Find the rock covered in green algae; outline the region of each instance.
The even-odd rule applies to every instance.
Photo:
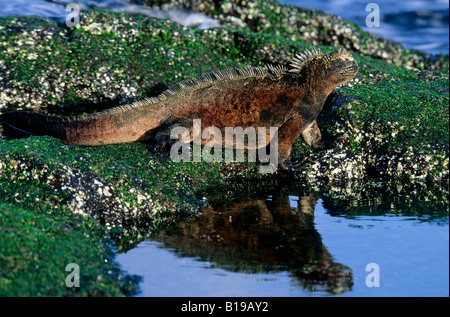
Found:
[[[308,149],[303,149],[303,155],[309,156],[299,176],[317,180],[374,179],[387,181],[394,178],[409,181],[448,181],[449,146],[448,75],[443,75],[439,79],[427,81],[418,80],[390,81],[344,88],[337,94],[332,95],[319,119],[321,125],[326,133],[344,135],[338,147],[317,153],[313,153]],[[295,150],[300,156],[302,145],[297,141]]]
[[[64,193],[51,191],[45,184],[18,182],[14,184],[3,179],[0,183],[0,225],[1,229],[0,250],[0,297],[78,296],[128,296],[135,295],[138,290],[139,277],[127,274],[119,268],[114,258],[113,247],[112,243],[105,228],[91,219],[68,213],[66,206],[56,206],[58,201],[66,199]],[[79,287],[66,287],[66,278],[73,270],[66,271],[66,266],[71,263],[78,265],[80,274]],[[73,282],[73,278],[69,276],[69,280]]]
[[[174,221],[179,214],[192,214],[205,206],[206,202],[201,196],[196,196],[196,192],[207,184],[213,184],[218,177],[219,169],[213,170],[203,164],[203,169],[188,163],[172,163],[166,160],[161,161],[151,156],[143,144],[126,144],[92,148],[81,148],[63,144],[51,137],[39,137],[0,142],[0,179],[8,179],[14,183],[28,183],[45,184],[53,191],[66,193],[66,199],[56,202],[54,206],[65,205],[73,214],[80,214],[98,219],[109,229],[119,228],[132,225],[145,225],[148,231],[152,231],[163,222]]]

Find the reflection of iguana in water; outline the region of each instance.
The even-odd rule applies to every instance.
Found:
[[[230,204],[209,204],[197,217],[185,220],[167,232],[162,231],[155,236],[155,240],[164,244],[164,248],[177,249],[177,255],[181,257],[194,257],[202,261],[207,261],[216,267],[235,272],[257,273],[261,272],[270,273],[287,271],[294,281],[310,291],[322,290],[335,294],[341,294],[352,289],[353,283],[353,275],[350,268],[335,261],[323,243],[321,236],[315,227],[314,220],[314,211],[319,197],[313,193],[298,197],[297,206],[293,205],[287,193],[273,191],[270,200],[247,198],[240,198]],[[242,192],[236,192],[233,197],[239,196]]]
[[[325,54],[314,48],[297,55],[293,60],[290,71],[281,66],[249,67],[241,69],[235,68],[203,75],[174,85],[157,97],[106,110],[98,113],[67,117],[48,116],[36,113],[21,111],[14,111],[3,114],[1,118],[9,125],[38,135],[46,134],[56,137],[65,143],[90,146],[148,140],[154,137],[159,145],[170,144],[170,131],[173,127],[192,125],[192,119],[201,119],[203,127],[217,126],[223,133],[225,127],[255,127],[278,127],[278,138],[279,162],[283,163],[289,158],[293,141],[300,135],[313,148],[324,148],[321,136],[316,120],[328,95],[338,86],[354,78],[358,70],[358,65],[352,56],[344,50]]]

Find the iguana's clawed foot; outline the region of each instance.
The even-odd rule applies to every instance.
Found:
[[[172,144],[171,142],[161,141],[159,141],[153,144],[150,144],[147,148],[150,152],[157,156],[166,157],[170,156],[170,151]]]
[[[309,158],[307,157],[296,158],[290,157],[292,158],[288,159],[280,164],[282,169],[286,171],[289,171],[298,172],[302,170],[306,164],[307,163],[309,162]]]

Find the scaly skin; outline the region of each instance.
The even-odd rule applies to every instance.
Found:
[[[351,55],[343,50],[325,54],[314,48],[297,55],[292,61],[291,70],[279,66],[249,67],[242,69],[232,69],[204,75],[173,86],[157,97],[110,109],[95,114],[69,117],[57,117],[22,111],[14,111],[3,114],[0,118],[8,125],[38,135],[47,134],[55,137],[68,144],[87,146],[150,140],[154,137],[158,145],[167,145],[174,141],[169,138],[171,129],[176,126],[184,126],[191,129],[193,119],[201,119],[202,127],[216,126],[224,133],[225,127],[266,127],[268,132],[270,127],[278,127],[278,159],[281,164],[289,158],[293,141],[301,135],[308,145],[316,149],[324,148],[323,141],[316,120],[329,94],[338,86],[354,78],[358,71],[358,65]]]

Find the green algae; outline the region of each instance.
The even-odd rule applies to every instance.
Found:
[[[435,147],[448,147],[449,141],[449,133],[448,129],[449,117],[448,107],[449,99],[448,91],[449,83],[447,78],[428,82],[420,81],[381,82],[377,84],[361,86],[350,91],[344,89],[343,93],[353,95],[357,101],[352,102],[355,124],[359,126],[362,131],[366,130],[365,125],[379,126],[378,132],[386,145],[385,152],[392,149],[413,148],[415,152],[429,151]]]
[[[442,77],[399,81],[395,79],[346,87],[338,90],[331,95],[318,119],[319,126],[325,139],[333,139],[336,135],[344,136],[336,147],[319,152],[311,150],[300,138],[295,141],[293,147],[293,156],[306,158],[309,160],[300,173],[305,178],[346,179],[357,179],[361,181],[380,180],[388,181],[395,179],[407,182],[416,179],[435,181],[448,179],[449,139],[449,107],[448,80],[444,74]]]

